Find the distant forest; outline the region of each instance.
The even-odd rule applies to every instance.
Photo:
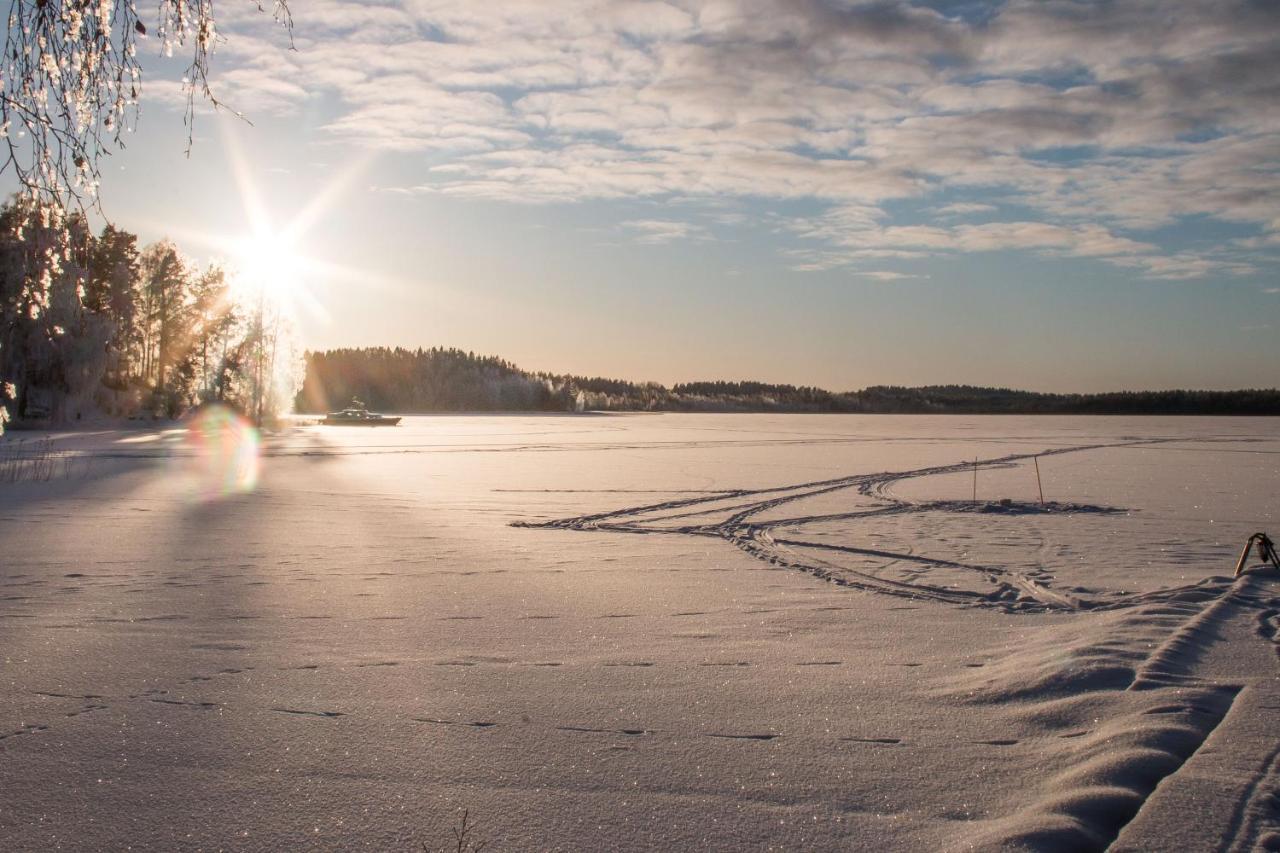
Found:
[[[915,387],[875,386],[858,391],[833,392],[813,387],[725,381],[690,382],[670,386],[593,377],[526,372],[503,359],[452,349],[359,348],[307,353],[304,384],[295,401],[299,413],[318,413],[343,407],[356,397],[370,409],[402,413],[489,411],[633,411],[983,414],[1079,414],[1280,415],[1280,389],[1227,391],[1148,391],[1095,394],[1056,394],[956,385]]]

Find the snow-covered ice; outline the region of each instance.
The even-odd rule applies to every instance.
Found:
[[[1279,533],[1280,425],[1275,419],[664,415],[407,418],[395,429],[300,426],[265,438],[256,489],[224,489],[185,430],[94,430],[52,435],[62,474],[47,482],[0,483],[0,849],[170,850],[433,849],[446,845],[465,808],[491,850],[1280,849],[1280,575],[1259,565],[1231,577],[1243,541],[1257,530]]]

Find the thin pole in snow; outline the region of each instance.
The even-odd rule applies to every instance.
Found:
[[[1250,537],[1246,542],[1239,558],[1234,574],[1235,577],[1239,577],[1246,565],[1251,547],[1254,545],[1256,535]]]
[[[1039,492],[1040,504],[1042,507],[1044,504],[1044,499],[1040,473],[1038,466],[1038,455],[1033,458],[1037,480],[1037,484]]]
[[[977,483],[978,461],[977,457],[975,457],[973,471],[973,501],[976,505],[977,499]]]

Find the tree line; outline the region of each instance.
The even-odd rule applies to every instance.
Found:
[[[372,409],[411,412],[501,411],[572,411],[580,408],[576,389],[552,377],[527,373],[502,359],[446,348],[415,349],[377,347],[306,353],[306,373],[294,405],[299,412],[322,412],[345,406],[354,397]]]
[[[261,300],[255,305],[243,305],[226,270],[219,265],[197,266],[168,239],[139,248],[137,236],[109,224],[95,235],[82,215],[60,213],[18,198],[0,208],[0,429],[6,419],[69,424],[86,417],[175,417],[202,403],[222,402],[261,420],[289,401],[293,389],[280,390],[279,374],[288,361],[286,328],[278,308]]]
[[[355,397],[371,408],[393,412],[526,411],[836,412],[851,413],[989,414],[1183,414],[1280,415],[1280,390],[1202,391],[1155,391],[1090,394],[1057,394],[957,385],[917,387],[875,386],[858,391],[834,392],[815,387],[753,382],[704,381],[665,385],[595,377],[526,372],[504,359],[446,348],[417,349],[374,347],[310,352],[305,355],[305,378],[295,402],[298,412],[318,413],[342,407]]]

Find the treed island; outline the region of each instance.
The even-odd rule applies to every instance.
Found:
[[[319,413],[359,398],[368,408],[403,413],[487,411],[633,411],[978,414],[1061,414],[1280,415],[1280,391],[1273,389],[1226,391],[1169,390],[1091,394],[1058,394],[958,385],[914,387],[875,386],[856,391],[836,392],[814,387],[744,381],[699,381],[672,385],[526,371],[501,358],[446,348],[416,349],[374,347],[306,353],[304,383],[294,402],[299,413]]]

